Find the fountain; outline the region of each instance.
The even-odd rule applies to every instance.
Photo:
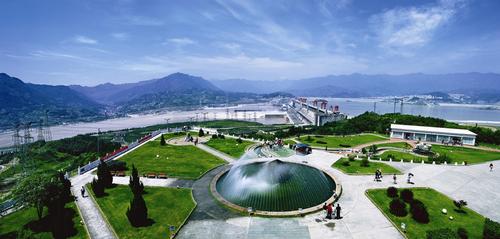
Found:
[[[250,207],[256,214],[269,215],[295,215],[320,210],[324,202],[331,202],[335,199],[334,194],[340,195],[340,185],[337,185],[332,176],[320,170],[306,165],[278,160],[253,162],[245,164],[243,163],[238,164],[216,176],[212,182],[211,189],[215,197],[228,206],[241,211],[247,211]]]

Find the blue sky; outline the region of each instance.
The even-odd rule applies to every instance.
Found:
[[[458,0],[424,1],[396,0],[372,1],[343,0],[329,1],[323,0],[253,1],[129,0],[116,1],[106,0],[87,1],[73,0],[0,1],[0,27],[2,34],[0,38],[0,71],[33,83],[94,85],[105,82],[120,83],[151,79],[177,72],[183,72],[211,79],[243,78],[257,80],[296,79],[334,74],[369,73],[403,74],[407,73],[500,72],[500,0]]]

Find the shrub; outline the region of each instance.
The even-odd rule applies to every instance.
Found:
[[[444,155],[434,156],[436,155],[429,157],[429,160],[430,162],[434,161],[438,164],[443,164],[444,162],[449,163],[451,162],[451,160],[446,154],[442,154]]]
[[[106,188],[110,188],[112,185],[113,180],[113,176],[112,176],[109,168],[107,163],[101,160],[99,165],[98,166],[97,171],[97,175],[99,183],[103,185]]]
[[[362,148],[362,150],[361,150],[363,154],[366,154],[367,152],[366,148]]]
[[[351,154],[348,156],[349,161],[355,161],[355,155]]]
[[[349,160],[343,160],[341,164],[344,166],[350,166],[350,164]]]
[[[403,217],[407,215],[408,213],[406,209],[406,204],[401,200],[397,198],[394,198],[390,203],[390,212],[394,215],[399,217]]]
[[[369,165],[369,160],[365,158],[361,160],[360,165],[360,166],[364,167],[368,167]]]
[[[391,154],[387,154],[386,159],[385,157],[386,160],[393,159],[394,161],[395,157]]]
[[[398,196],[398,189],[395,187],[391,187],[387,188],[387,196],[393,198],[397,198]]]
[[[222,134],[218,134],[218,136],[217,137],[221,139],[225,139],[225,136]]]
[[[413,193],[412,191],[408,189],[405,189],[401,191],[401,197],[405,202],[410,203],[413,201]]]
[[[421,201],[417,200],[413,200],[410,205],[410,211],[414,220],[420,223],[427,223],[431,220],[429,220],[429,215],[425,206]],[[404,190],[401,194],[403,195]]]
[[[327,144],[327,143],[323,141],[317,140],[316,143],[321,144]]]
[[[214,134],[210,137],[213,139],[217,139],[218,137],[218,135],[216,134]]]
[[[459,238],[462,239],[468,239],[468,234],[466,229],[462,227],[460,227],[459,229],[458,227],[457,233]]]
[[[349,148],[351,147],[351,145],[345,144],[339,144],[340,147]]]
[[[500,238],[500,223],[494,221],[488,218],[486,218],[485,221],[483,233],[483,238],[486,239],[496,239]]]
[[[198,133],[198,136],[201,137],[202,137],[206,134],[205,133],[201,127]]]
[[[107,162],[108,166],[110,171],[122,171],[127,170],[126,162],[118,160],[115,160]]]
[[[467,202],[463,200],[454,200],[453,202],[456,207],[460,210],[462,210],[462,207],[467,205]]]
[[[236,141],[239,145],[240,144],[244,142],[243,141],[241,138],[237,138]]]
[[[446,228],[441,228],[443,229],[431,230],[426,232],[427,239],[456,239],[457,237],[456,233],[451,230],[452,229]]]
[[[306,141],[311,142],[312,140],[311,136],[309,134],[306,139]]]
[[[162,146],[166,145],[166,142],[163,133],[161,136],[160,145]]]

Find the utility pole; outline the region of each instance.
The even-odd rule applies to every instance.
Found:
[[[229,108],[226,108],[226,119],[229,119],[229,115],[230,117],[229,112]]]
[[[33,138],[31,135],[31,127],[30,129],[32,122],[29,122],[24,125],[25,129],[24,127],[24,144],[26,144],[26,145],[32,142]]]
[[[376,102],[374,102],[373,108],[373,112],[376,113]]]
[[[50,128],[48,118],[48,110],[45,110],[44,121],[44,137],[45,141],[51,141],[52,139],[51,131]]]
[[[97,139],[97,152],[99,159],[100,157],[100,135],[101,131],[100,133],[100,128],[98,128]]]
[[[214,120],[218,119],[217,118],[217,112],[214,112],[213,115],[214,116]]]
[[[204,112],[202,113],[203,115],[203,121],[206,121],[207,120],[207,116],[208,112]]]
[[[195,113],[196,117],[196,122],[198,122],[199,114],[200,113]]]
[[[168,127],[169,122],[170,118],[167,118],[165,119],[166,123],[167,132],[169,132],[170,131]]]
[[[21,146],[21,137],[19,133],[20,133],[20,125],[18,122],[14,127],[14,133],[12,137],[14,147],[16,151],[20,151],[19,150]]]
[[[395,114],[396,113],[396,109],[397,99],[395,96],[394,101],[394,109],[393,113]]]
[[[402,98],[401,100],[400,104],[401,102],[400,107],[400,114],[403,114],[403,103],[404,105],[403,100]]]

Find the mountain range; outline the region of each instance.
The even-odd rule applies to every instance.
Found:
[[[211,80],[213,84],[223,90],[231,91],[233,89],[244,89],[248,92],[257,93],[267,93],[277,91],[287,92],[302,96],[343,97],[362,97],[385,96],[396,96],[427,93],[438,91],[446,93],[457,93],[474,95],[476,100],[492,103],[500,102],[500,74],[490,73],[464,73],[442,74],[427,74],[417,73],[415,74],[393,75],[382,74],[378,75],[355,74],[345,75],[332,75],[320,77],[297,80],[255,81],[239,79],[221,80]],[[477,97],[483,94],[489,97]]]
[[[209,81],[199,77],[181,73],[175,73],[162,78],[142,81],[135,83],[116,84],[108,83],[90,87],[77,85],[63,86],[42,85],[27,83],[1,72],[0,75],[0,128],[10,128],[14,123],[31,121],[38,122],[47,109],[50,113],[50,117],[54,123],[88,120],[94,120],[169,107],[194,108],[201,106],[213,105],[262,102],[278,96],[284,97],[301,96],[334,97],[353,97],[394,96],[431,93],[435,94],[465,94],[471,103],[500,103],[500,74],[488,73],[424,74],[389,75],[366,75],[362,74],[336,75],[297,80],[255,81],[242,79],[216,80]]]

